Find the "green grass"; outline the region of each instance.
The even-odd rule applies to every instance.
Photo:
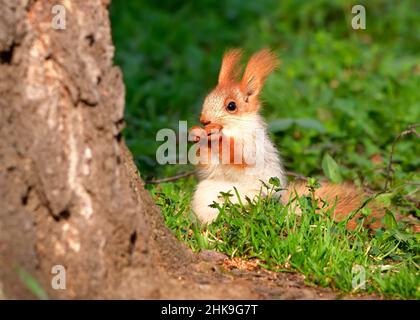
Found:
[[[259,259],[261,267],[280,272],[296,271],[305,275],[307,283],[330,287],[352,293],[360,292],[373,293],[393,298],[420,298],[419,255],[419,234],[415,235],[404,224],[395,222],[391,215],[386,228],[378,229],[373,233],[362,227],[362,220],[356,230],[350,231],[345,228],[346,221],[338,223],[331,218],[331,210],[316,207],[310,196],[303,196],[297,199],[302,210],[302,214],[296,214],[294,208],[289,205],[284,206],[275,199],[270,198],[260,198],[246,204],[233,204],[228,196],[224,206],[219,206],[220,214],[216,221],[207,227],[195,223],[190,209],[191,189],[194,179],[174,184],[167,183],[151,190],[157,204],[161,207],[166,223],[175,233],[180,240],[184,241],[195,251],[206,249],[218,250],[232,258],[237,257],[244,259]],[[361,266],[365,269],[366,290],[353,290],[352,281],[355,275],[351,269],[356,266]]]
[[[25,286],[37,299],[42,300],[47,300],[49,299],[48,295],[44,289],[35,277],[34,277],[24,269],[20,266],[17,270],[20,279]]]
[[[177,172],[192,169],[188,166],[158,166],[154,157],[158,144],[155,140],[156,132],[162,128],[178,128],[178,120],[188,120],[189,126],[197,124],[203,98],[216,83],[221,56],[226,47],[243,47],[249,54],[265,46],[275,50],[282,62],[280,68],[268,80],[262,96],[264,102],[263,115],[268,120],[271,137],[278,147],[288,170],[317,178],[325,176],[334,181],[350,180],[355,184],[378,192],[383,191],[387,175],[386,170],[393,141],[397,135],[411,124],[420,122],[420,33],[419,3],[415,0],[399,1],[358,1],[366,7],[367,29],[355,31],[350,28],[352,2],[335,0],[295,1],[246,1],[238,0],[204,1],[114,1],[111,6],[112,31],[116,49],[115,61],[123,70],[126,89],[126,127],[124,135],[144,178],[172,176]],[[297,221],[292,212],[286,220],[286,208],[271,201],[261,201],[246,208],[234,206],[225,209],[216,223],[203,229],[193,224],[189,204],[196,181],[191,178],[149,188],[163,212],[166,222],[178,237],[194,249],[211,248],[245,259],[256,257],[263,260],[266,268],[298,271],[306,275],[308,282],[351,292],[351,268],[357,264],[364,266],[369,280],[367,291],[402,298],[419,298],[418,239],[400,226],[391,223],[391,228],[372,235],[362,230],[356,233],[346,231],[341,225],[334,225],[325,211],[316,215],[309,209]],[[393,158],[390,187],[381,199],[392,211],[419,216],[419,207],[412,199],[419,199],[420,168],[420,143],[414,134],[402,136],[396,146]],[[391,269],[380,271],[381,265]]]

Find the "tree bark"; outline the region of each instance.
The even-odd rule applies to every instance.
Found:
[[[256,274],[237,272],[222,272],[220,264],[211,259],[199,258],[177,240],[165,226],[160,213],[145,189],[121,134],[124,121],[124,90],[121,71],[113,65],[113,51],[108,14],[108,1],[94,0],[61,1],[66,9],[66,28],[58,31],[52,27],[52,8],[57,2],[50,0],[0,0],[0,194],[0,298],[34,298],[33,294],[20,278],[18,270],[24,270],[37,280],[51,298],[250,298],[273,297],[315,297],[321,291],[328,297],[328,291],[301,290],[302,280],[299,276],[276,275],[266,272]],[[66,290],[54,290],[51,285],[53,265],[63,265],[66,271]],[[299,288],[291,293],[289,287]]]

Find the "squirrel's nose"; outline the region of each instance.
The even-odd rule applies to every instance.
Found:
[[[200,123],[201,123],[205,126],[211,123],[212,122],[203,117],[200,117]]]

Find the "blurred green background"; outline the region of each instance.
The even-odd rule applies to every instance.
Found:
[[[158,166],[155,159],[156,133],[159,129],[168,127],[178,129],[178,120],[189,120],[189,126],[197,123],[203,98],[216,83],[222,54],[227,48],[242,47],[249,54],[268,46],[277,52],[282,62],[280,69],[269,78],[262,96],[265,103],[263,113],[270,125],[270,131],[284,159],[286,168],[304,175],[322,176],[321,160],[327,152],[338,162],[345,178],[378,190],[383,188],[388,157],[394,138],[410,124],[420,121],[420,1],[347,1],[327,0],[305,1],[251,1],[237,0],[215,1],[162,1],[113,1],[111,7],[112,30],[116,51],[115,63],[122,67],[126,89],[126,127],[124,134],[144,178],[167,176],[184,169],[177,166]],[[394,156],[394,186],[400,194],[411,195],[418,190],[420,157],[420,146],[415,136],[409,134],[398,143]],[[366,30],[352,30],[351,25],[353,4],[363,4],[366,9]]]

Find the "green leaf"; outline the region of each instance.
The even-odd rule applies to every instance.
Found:
[[[296,119],[292,118],[283,118],[274,120],[269,123],[269,130],[274,133],[286,131],[288,129],[293,125],[295,125],[301,128],[314,130],[320,133],[326,132],[326,129],[317,119],[307,118]]]
[[[341,183],[343,180],[340,169],[338,165],[335,161],[329,154],[325,154],[325,155],[322,161],[322,167],[325,175],[331,182],[336,183]]]
[[[379,195],[374,199],[377,201],[382,203],[380,204],[384,207],[390,207],[392,202],[392,199],[394,195],[393,193],[384,193]]]
[[[297,125],[303,128],[316,130],[317,132],[322,133],[326,132],[326,129],[318,120],[314,119],[309,118],[305,119],[296,119],[295,122]]]
[[[397,229],[396,228],[393,232],[394,238],[398,240],[406,243],[412,238],[415,238],[410,234],[409,234]]]
[[[205,249],[209,248],[209,243],[207,238],[204,234],[200,233],[197,237],[198,239],[198,243],[200,248]]]
[[[275,133],[285,131],[291,127],[293,125],[294,121],[295,120],[288,118],[284,118],[286,119],[277,119],[269,123],[269,131]]]
[[[386,226],[390,229],[396,229],[397,227],[397,223],[396,219],[394,215],[391,210],[386,209],[386,213],[384,218],[384,222]]]
[[[280,181],[278,177],[272,177],[269,179],[269,183],[274,186],[277,187],[281,186],[280,185]]]

